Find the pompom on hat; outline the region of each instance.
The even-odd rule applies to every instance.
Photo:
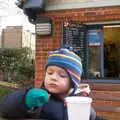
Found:
[[[64,46],[66,47],[62,47],[58,49],[55,51],[49,52],[48,59],[46,64],[46,68],[51,65],[55,65],[60,67],[66,70],[69,76],[73,83],[74,87],[74,88],[76,91],[79,86],[79,84],[80,82],[83,69],[82,68],[81,58],[73,52],[73,51],[72,47]]]

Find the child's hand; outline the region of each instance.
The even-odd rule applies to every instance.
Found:
[[[81,84],[80,83],[79,88],[76,92],[76,94],[78,94],[84,96],[88,96],[91,91],[89,85],[87,84]]]
[[[82,84],[78,85],[80,86],[80,92],[85,92],[89,94],[91,92],[90,88],[88,84]]]
[[[49,97],[48,93],[46,93],[48,92],[43,89],[33,88],[34,89],[30,89],[27,93],[25,97],[25,104],[26,104],[28,108],[32,108],[36,107],[41,106],[48,101]]]

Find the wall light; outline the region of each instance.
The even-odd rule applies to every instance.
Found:
[[[49,18],[38,18],[36,22],[35,29],[37,35],[51,35],[52,33],[52,20]]]

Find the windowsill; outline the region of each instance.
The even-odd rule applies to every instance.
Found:
[[[91,82],[98,83],[115,83],[113,84],[118,83],[120,84],[120,79],[115,80],[113,79],[86,79],[88,80],[84,79],[86,80],[82,80],[82,82],[93,83]]]

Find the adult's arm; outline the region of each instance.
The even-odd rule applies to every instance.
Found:
[[[24,101],[25,101],[26,90],[17,90],[17,91],[7,94],[9,95],[4,96],[0,102],[0,117],[9,118],[25,118],[27,114],[28,108],[26,106]]]
[[[48,91],[46,91],[42,89],[35,88],[29,89],[31,88],[24,90],[20,90],[13,92],[9,94],[3,98],[0,104],[0,116],[4,117],[5,118],[24,118],[28,117],[32,118],[36,118],[36,116],[39,112],[39,115],[42,108],[43,104],[47,102],[49,98],[49,96],[47,92]]]
[[[90,120],[96,120],[96,113],[93,107],[91,107],[90,114]]]

